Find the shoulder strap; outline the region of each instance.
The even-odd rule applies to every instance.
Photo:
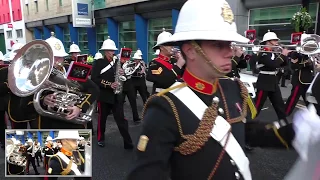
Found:
[[[100,71],[100,74],[102,74],[109,70],[114,64],[115,63],[115,59],[112,59],[114,60],[110,62],[109,65],[108,65]]]
[[[173,65],[166,61],[158,59],[156,59],[154,60],[165,66],[167,69],[172,70],[173,66]]]
[[[68,165],[68,167],[63,171],[69,170],[67,169],[71,169],[75,174],[76,175],[81,175],[81,173],[78,168],[76,164],[71,161],[66,155],[60,152],[59,151],[56,155]]]

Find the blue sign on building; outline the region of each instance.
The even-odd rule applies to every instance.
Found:
[[[78,15],[82,15],[87,16],[88,14],[88,4],[78,3],[77,2],[77,7]]]

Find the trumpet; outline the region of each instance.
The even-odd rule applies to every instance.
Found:
[[[303,34],[305,38],[300,38],[302,39],[299,44],[295,45],[279,45],[275,46],[265,45],[243,44],[233,43],[231,45],[232,48],[239,47],[246,48],[246,51],[251,51],[255,53],[262,52],[271,52],[263,50],[263,48],[270,48],[272,49],[271,53],[280,53],[285,49],[289,49],[289,53],[290,52],[294,51],[305,55],[314,55],[320,53],[320,36],[315,34]]]

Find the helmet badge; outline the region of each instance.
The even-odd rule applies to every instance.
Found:
[[[232,11],[228,3],[226,2],[225,2],[222,7],[222,14],[221,14],[225,22],[229,22],[227,23],[232,24],[234,21],[234,16]]]

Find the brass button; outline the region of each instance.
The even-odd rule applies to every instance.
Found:
[[[219,103],[220,99],[219,98],[215,96],[213,99],[214,104],[215,103]]]
[[[234,160],[231,159],[230,162],[234,167],[236,165]]]
[[[240,174],[237,172],[235,172],[235,176],[237,180],[241,178]]]
[[[218,110],[220,114],[224,114],[224,110],[221,108],[218,109]]]

